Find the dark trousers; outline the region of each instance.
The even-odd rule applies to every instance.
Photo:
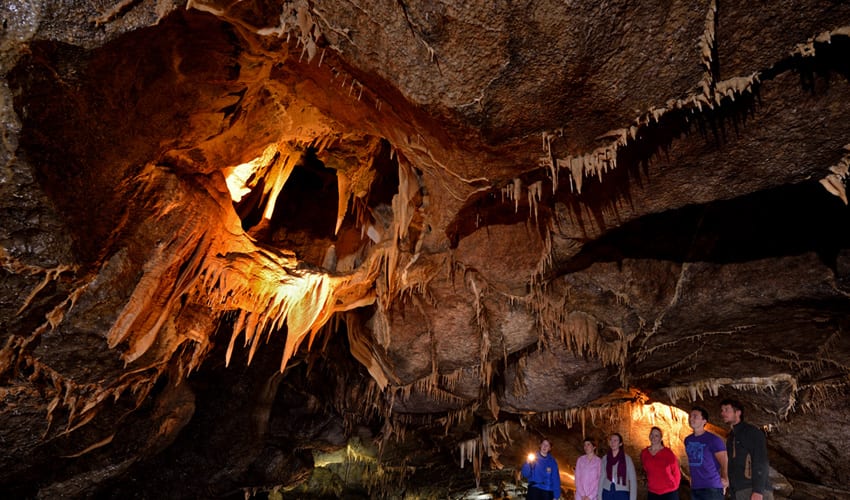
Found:
[[[555,494],[551,491],[545,490],[532,486],[528,488],[526,499],[529,500],[553,500]]]
[[[691,489],[691,500],[724,500],[724,496],[722,488],[702,488],[700,489]]]
[[[660,494],[648,492],[647,500],[679,500],[680,498],[678,491],[674,491],[666,493]]]
[[[613,483],[609,490],[602,490],[602,500],[630,500],[630,495],[629,491],[616,491],[614,488]]]
[[[749,500],[751,496],[752,492],[751,487],[746,489],[740,490],[735,491],[733,499],[737,500]],[[763,492],[763,500],[774,500],[773,492],[771,490]]]

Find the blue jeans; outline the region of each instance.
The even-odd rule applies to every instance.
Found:
[[[724,496],[722,488],[704,488],[702,489],[691,489],[691,496],[692,500],[724,500]]]

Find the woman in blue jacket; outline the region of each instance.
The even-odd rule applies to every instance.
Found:
[[[527,500],[555,500],[560,498],[560,479],[558,466],[556,460],[550,455],[551,444],[547,439],[543,439],[540,444],[540,449],[538,453],[529,455],[528,459],[522,467],[521,473],[524,478],[528,480],[528,487]]]

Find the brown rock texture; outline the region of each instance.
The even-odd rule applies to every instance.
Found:
[[[850,376],[850,213],[846,201],[850,148],[850,5],[833,0],[756,4],[709,1],[502,2],[129,0],[8,0],[0,6],[0,436],[0,492],[4,498],[461,498],[472,490],[497,498],[524,494],[517,468],[542,435],[552,440],[567,495],[582,439],[620,431],[636,460],[652,425],[661,425],[688,472],[680,441],[690,432],[683,412],[697,403],[711,409],[715,432],[725,433],[717,405],[726,396],[744,401],[748,420],[766,429],[774,483],[779,498],[849,498],[850,454],[843,446]]]

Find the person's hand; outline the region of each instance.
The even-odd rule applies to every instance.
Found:
[[[751,500],[763,500],[763,495],[760,493],[753,492],[751,495]]]
[[[728,478],[721,478],[721,482],[724,490],[728,488],[729,484],[729,482]]]

